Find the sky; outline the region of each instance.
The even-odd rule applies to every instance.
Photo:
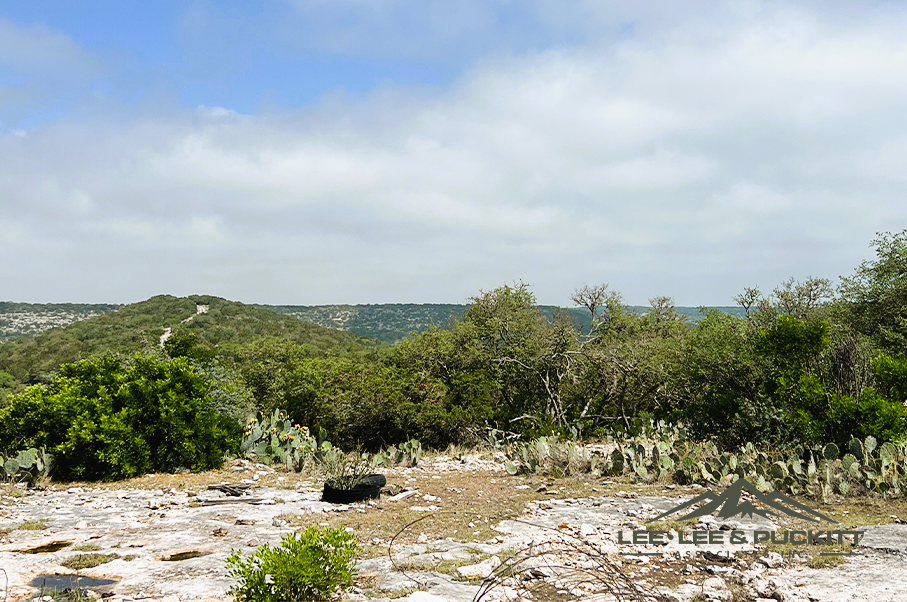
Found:
[[[878,233],[907,229],[907,6],[904,1],[502,0],[262,0],[135,3],[109,0],[0,3],[0,301],[128,303],[160,294],[209,294],[249,303],[289,304],[390,303],[457,303],[504,284],[526,283],[540,303],[569,306],[571,292],[584,285],[606,283],[633,305],[664,294],[680,305],[733,305],[733,296],[754,285],[767,293],[789,277],[838,279],[875,255],[871,243]]]

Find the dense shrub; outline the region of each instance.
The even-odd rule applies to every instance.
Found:
[[[238,583],[227,592],[241,602],[304,602],[326,600],[337,595],[340,589],[350,585],[355,573],[355,556],[357,549],[354,536],[342,529],[311,527],[300,533],[291,533],[284,536],[279,547],[261,546],[245,561],[238,550],[233,552],[227,560],[231,576],[238,579]]]
[[[887,399],[872,389],[867,389],[857,398],[846,396],[834,396],[825,424],[829,441],[834,441],[843,449],[852,436],[861,439],[872,436],[879,442],[899,442],[903,439],[907,425],[907,409],[900,403]]]
[[[893,358],[882,354],[872,360],[873,373],[877,384],[877,388],[886,398],[895,402],[903,403],[907,402],[907,360]]]
[[[154,471],[171,472],[181,467],[197,471],[220,467],[225,452],[237,450],[241,428],[238,423],[209,411],[208,382],[192,370],[185,358],[164,361],[153,357],[137,355],[127,362],[113,355],[62,366],[50,385],[30,387],[24,394],[11,397],[10,406],[0,411],[0,451],[30,447],[44,447],[55,456],[55,476],[64,479],[110,480],[130,477]]]

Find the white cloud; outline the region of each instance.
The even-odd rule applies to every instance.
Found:
[[[672,26],[659,21],[653,34],[479,62],[451,89],[428,97],[389,87],[361,99],[327,98],[319,107],[260,115],[241,115],[221,106],[181,114],[53,125],[22,138],[0,134],[0,195],[8,212],[0,228],[16,233],[15,244],[0,236],[0,255],[63,241],[85,276],[61,288],[35,282],[33,259],[24,255],[8,271],[9,290],[48,300],[132,301],[152,294],[208,292],[251,302],[299,303],[409,301],[460,301],[478,290],[524,278],[545,302],[567,303],[570,290],[584,282],[608,281],[634,303],[667,293],[683,304],[725,304],[744,286],[757,284],[768,290],[790,275],[836,276],[850,271],[864,256],[875,231],[907,226],[901,182],[907,124],[890,116],[907,101],[907,14],[902,10],[875,17],[835,21],[817,10],[766,7],[760,11],[720,12],[707,34],[705,17]],[[92,284],[106,275],[122,283],[98,289]],[[54,282],[54,269],[42,264],[47,282]]]
[[[0,66],[10,67],[19,70],[60,72],[67,70],[89,71],[97,67],[96,61],[67,36],[61,33],[52,31],[42,26],[20,26],[0,16]]]

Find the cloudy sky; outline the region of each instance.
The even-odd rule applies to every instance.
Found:
[[[907,229],[907,4],[901,1],[729,2],[658,0],[297,0],[154,2],[32,0],[0,4],[0,300],[40,302],[134,302],[156,294],[212,294],[246,302],[292,304],[412,302],[462,302],[480,290],[526,281],[542,303],[569,305],[569,294],[581,285],[607,282],[633,305],[668,294],[680,305],[725,305],[747,285],[769,291],[786,278],[845,276],[874,253],[869,245],[877,232]]]

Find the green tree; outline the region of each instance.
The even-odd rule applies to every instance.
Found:
[[[598,301],[589,295],[590,287],[585,287],[574,293],[573,301],[590,309],[592,329],[580,344],[578,352],[582,359],[574,378],[565,383],[572,411],[571,418],[594,429],[606,423],[619,424],[625,429],[630,429],[640,416],[667,413],[671,408],[671,375],[675,369],[683,341],[690,330],[684,323],[684,317],[677,313],[669,297],[655,297],[650,302],[652,310],[641,316],[626,310],[619,294],[606,291],[606,284],[592,289]]]
[[[895,234],[880,232],[871,244],[875,247],[876,259],[862,262],[851,277],[842,279],[840,292],[844,302],[842,308],[846,319],[860,332],[871,337],[878,346],[894,357],[907,357],[907,229]]]
[[[694,436],[701,439],[714,439],[723,446],[732,447],[748,442],[780,441],[790,435],[784,411],[764,390],[770,374],[770,364],[764,356],[756,352],[753,342],[754,332],[747,320],[713,310],[707,312],[704,319],[698,323],[684,343],[672,386],[675,411],[672,417],[688,424]]]

